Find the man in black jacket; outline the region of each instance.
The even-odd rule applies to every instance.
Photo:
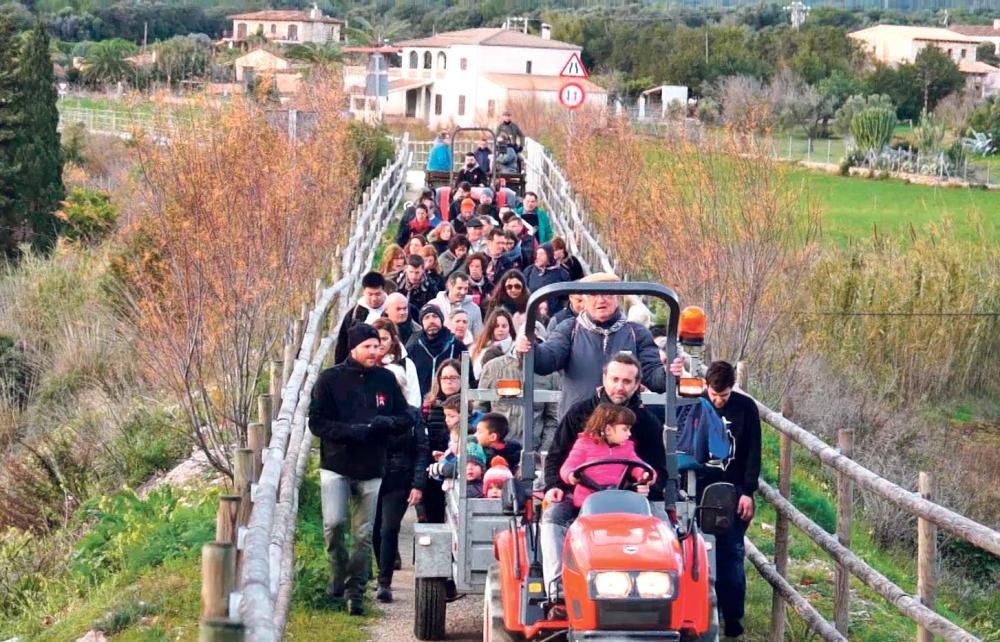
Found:
[[[398,332],[401,343],[405,346],[414,332],[420,331],[420,326],[411,320],[411,313],[409,305],[405,295],[398,292],[394,292],[386,297],[384,308],[384,316],[395,324]]]
[[[735,638],[742,635],[746,588],[744,535],[755,512],[753,496],[758,487],[761,465],[761,430],[758,410],[755,402],[749,396],[733,390],[736,381],[735,370],[729,362],[715,361],[710,364],[706,373],[707,397],[735,440],[735,454],[733,460],[726,469],[706,468],[697,474],[697,488],[699,495],[710,484],[717,482],[728,482],[734,485],[740,497],[737,508],[738,518],[730,529],[716,536],[716,552],[717,572],[716,589],[721,617],[724,621],[724,636]]]
[[[444,324],[443,314],[437,306],[429,304],[422,307],[418,315],[422,330],[412,336],[406,347],[408,356],[413,362],[417,371],[422,397],[426,397],[431,388],[434,375],[439,364],[447,359],[458,358],[466,348]]]
[[[365,323],[370,324],[383,315],[385,307],[386,297],[385,287],[386,283],[385,277],[379,272],[373,271],[364,275],[361,282],[362,288],[361,296],[356,306],[346,314],[339,329],[334,354],[334,363],[339,363],[348,357],[348,330],[353,326],[359,323]]]
[[[363,615],[363,595],[371,565],[370,555],[373,523],[381,479],[384,473],[387,443],[392,437],[408,433],[415,424],[415,416],[407,403],[393,374],[378,365],[379,335],[371,325],[360,323],[347,330],[349,358],[320,374],[312,391],[309,413],[309,428],[321,441],[321,500],[325,544],[331,568],[330,596],[337,599],[347,596],[349,614]],[[349,555],[345,545],[345,536],[350,519],[352,546]]]
[[[397,292],[402,294],[407,298],[412,316],[426,305],[440,291],[429,278],[424,268],[422,257],[416,254],[408,256],[405,268],[396,279]]]
[[[642,406],[639,389],[641,365],[631,353],[617,353],[603,369],[602,385],[591,398],[580,401],[571,406],[561,421],[547,453],[544,467],[545,497],[548,507],[542,515],[540,544],[542,548],[543,575],[547,591],[553,581],[561,575],[563,545],[566,533],[577,512],[570,497],[565,494],[572,488],[560,480],[559,470],[594,409],[603,401],[625,406],[635,413],[637,420],[632,430],[630,439],[634,442],[636,455],[656,470],[656,481],[648,487],[648,496],[655,513],[665,520],[663,485],[667,477],[665,452],[663,440],[663,417],[656,417]]]
[[[486,173],[479,165],[476,156],[472,151],[465,154],[463,167],[456,176],[456,183],[467,182],[472,186],[487,185],[488,181]]]

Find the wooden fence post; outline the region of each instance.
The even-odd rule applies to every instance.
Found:
[[[282,389],[281,380],[281,361],[276,360],[272,360],[270,366],[269,375],[270,373],[270,384],[269,389],[272,402],[272,420],[276,419],[281,406],[281,393]]]
[[[929,608],[933,609],[935,599],[937,552],[937,528],[935,524],[922,518],[918,518],[918,596],[922,604]],[[918,491],[921,497],[929,501],[934,501],[935,494],[933,477],[929,473],[919,472]],[[933,642],[934,638],[933,634],[922,626],[918,626],[917,635],[917,642]]]
[[[853,517],[853,484],[850,477],[838,471],[837,478],[837,536],[839,543],[848,548],[851,544],[851,533]],[[835,570],[834,617],[837,630],[846,636],[848,635],[849,619],[850,587],[850,572],[842,565],[838,564]],[[852,429],[843,429],[838,431],[838,444],[841,455],[850,458],[853,452],[854,433]]]
[[[265,444],[269,445],[272,433],[273,401],[271,394],[262,394],[258,396],[258,421],[263,424],[265,431]]]
[[[202,608],[202,617],[214,617],[221,618],[228,616],[229,602],[229,594],[233,591],[235,583],[235,567],[236,549],[234,545],[215,542],[203,544],[202,551],[202,588],[201,592]]]
[[[251,423],[248,427],[248,448],[253,452],[253,478],[255,481],[260,479],[263,463],[262,461],[263,449],[267,447],[267,442],[265,439],[265,429],[263,423]]]
[[[252,506],[250,493],[253,480],[253,451],[249,449],[237,449],[234,454],[233,462],[235,493],[240,495],[241,500],[238,513],[237,528],[247,526]]]
[[[788,548],[789,544],[789,523],[787,517],[778,512],[776,517],[775,534],[774,563],[777,573],[783,578],[787,577]],[[790,486],[792,471],[792,440],[786,433],[780,433],[779,466],[779,492],[784,497],[790,499]],[[774,590],[772,594],[770,637],[771,642],[783,642],[785,635],[785,603],[778,591]],[[790,398],[786,397],[782,401],[782,415],[790,420],[793,412],[793,406]]]
[[[739,390],[747,391],[749,372],[747,361],[739,360],[736,365],[736,384]]]
[[[293,344],[286,341],[283,347],[283,357],[281,375],[281,388],[284,389],[290,378],[294,367],[294,363],[296,356],[296,348]]]
[[[245,629],[242,623],[224,618],[206,618],[201,621],[199,628],[199,642],[243,642],[245,639]]]
[[[241,495],[223,495],[219,497],[216,520],[216,534],[215,541],[219,543],[228,544],[235,544],[236,540],[236,523],[238,516],[241,499]]]

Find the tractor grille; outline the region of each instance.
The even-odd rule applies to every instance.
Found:
[[[596,608],[598,629],[635,630],[662,630],[670,628],[670,600],[633,599],[623,600],[596,600]]]

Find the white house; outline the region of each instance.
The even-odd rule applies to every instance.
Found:
[[[992,25],[956,25],[948,27],[950,30],[961,34],[972,40],[976,40],[981,43],[992,43],[996,54],[1000,55],[1000,19],[994,19]]]
[[[318,43],[339,42],[341,38],[341,29],[346,25],[345,21],[323,15],[315,4],[309,11],[289,10],[267,10],[228,16],[233,21],[231,43],[238,44],[259,33],[270,41],[284,44],[303,43]]]
[[[499,28],[476,28],[438,34],[430,37],[394,43],[400,50],[401,68],[389,68],[389,96],[383,108],[383,115],[419,119],[431,127],[495,125],[503,110],[516,101],[528,101],[538,104],[555,104],[564,81],[559,74],[572,55],[581,53],[580,46],[551,39],[547,28],[541,36]],[[345,83],[352,95],[352,112],[358,104],[363,106],[364,69],[353,69],[345,72]],[[602,107],[607,103],[607,91],[586,79],[576,79],[587,94],[585,104]]]
[[[977,60],[977,48],[986,38],[966,35],[949,28],[889,25],[879,25],[849,33],[849,37],[859,42],[874,60],[892,65],[914,61],[918,53],[927,46],[936,46],[948,55],[958,66],[968,80],[978,87],[985,97],[1000,91],[1000,69]]]

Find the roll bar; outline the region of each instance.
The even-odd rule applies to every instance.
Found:
[[[524,450],[522,456],[521,479],[533,479],[535,466],[534,459],[534,362],[535,326],[539,304],[550,297],[577,294],[585,295],[606,294],[619,296],[630,295],[654,297],[666,303],[669,313],[666,328],[668,364],[677,355],[677,338],[680,309],[678,297],[672,289],[659,284],[647,282],[628,282],[594,283],[567,282],[547,285],[532,293],[528,301],[526,311],[525,334],[533,348],[523,355],[522,364],[523,381],[522,388]],[[679,476],[676,448],[676,409],[678,404],[675,386],[667,385],[665,393],[664,447],[666,452],[668,478],[665,484],[665,497],[667,506],[671,506],[676,502]],[[598,368],[604,364],[594,364]]]

